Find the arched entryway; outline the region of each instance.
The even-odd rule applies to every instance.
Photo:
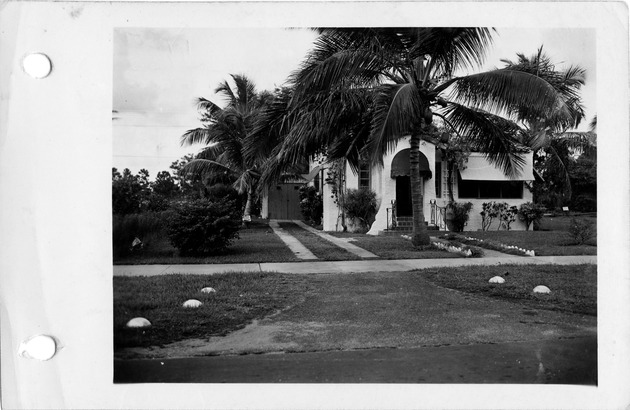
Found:
[[[391,178],[396,179],[396,212],[397,216],[412,216],[410,167],[409,157],[410,153],[410,149],[404,149],[396,154],[392,160],[391,173]],[[427,157],[421,151],[419,154],[420,176],[426,179],[432,177],[432,174]]]

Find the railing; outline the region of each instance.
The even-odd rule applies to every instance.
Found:
[[[447,230],[445,221],[446,211],[446,207],[441,207],[437,205],[436,200],[432,199],[430,202],[431,215],[430,218],[430,224],[438,227],[439,230]]]

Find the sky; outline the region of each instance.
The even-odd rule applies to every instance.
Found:
[[[198,152],[201,146],[180,146],[180,138],[183,133],[200,125],[195,103],[197,98],[203,97],[221,104],[214,91],[218,84],[230,78],[230,74],[244,74],[251,78],[259,91],[270,90],[283,84],[290,73],[297,69],[315,39],[314,32],[300,29],[266,28],[181,28],[118,28],[114,30],[113,87],[113,167],[120,169],[129,168],[134,174],[143,168],[148,169],[152,180],[160,170],[168,170],[171,163],[186,154]],[[558,68],[578,65],[586,69],[586,84],[582,89],[583,102],[586,109],[586,120],[578,129],[586,130],[589,122],[596,113],[596,38],[594,29],[577,29],[504,28],[498,27],[482,70],[503,66],[502,59],[516,60],[516,52],[531,56],[542,46]]]

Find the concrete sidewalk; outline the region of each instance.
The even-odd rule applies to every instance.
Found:
[[[114,276],[150,276],[179,273],[192,274],[204,274],[209,275],[228,272],[273,272],[303,274],[316,273],[348,273],[410,271],[410,270],[440,267],[448,267],[513,264],[556,264],[561,265],[584,264],[597,264],[597,255],[577,255],[575,256],[545,256],[527,257],[517,256],[473,258],[424,259],[378,260],[298,262],[278,263],[211,264],[201,265],[114,265],[113,270]]]

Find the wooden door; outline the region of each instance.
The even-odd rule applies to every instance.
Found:
[[[269,216],[270,219],[280,219],[301,220],[302,217],[300,209],[299,188],[304,184],[294,183],[285,183],[272,186],[269,190],[269,200],[268,198]]]

